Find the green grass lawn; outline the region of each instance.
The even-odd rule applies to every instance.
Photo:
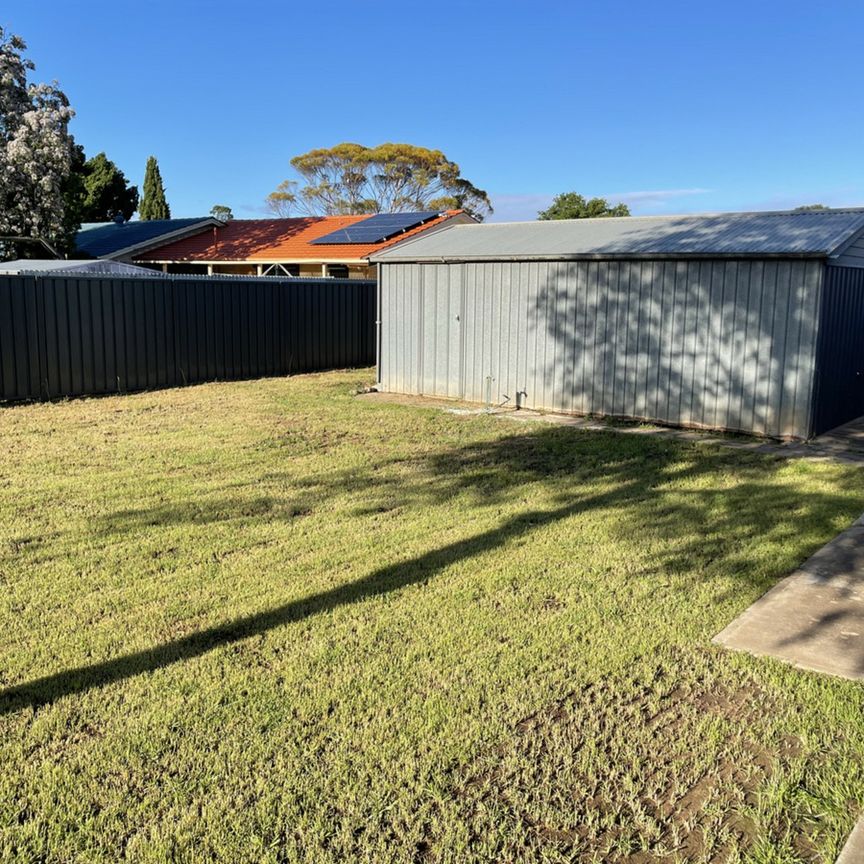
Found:
[[[864,474],[856,467],[773,459],[707,445],[456,415],[352,395],[372,374],[364,371],[195,387],[141,395],[0,408],[0,860],[30,862],[596,861],[633,863],[833,861],[864,800],[864,723],[861,686],[715,649],[709,639],[772,584],[864,511]]]

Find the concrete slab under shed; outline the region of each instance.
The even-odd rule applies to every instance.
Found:
[[[715,637],[715,642],[731,649],[779,659],[799,667],[855,680],[864,680],[864,516],[852,526],[816,553],[796,571],[772,588]]]

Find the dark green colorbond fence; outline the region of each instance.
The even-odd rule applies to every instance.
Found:
[[[142,390],[219,380],[243,379],[371,365],[375,362],[376,282],[363,280],[246,278],[142,277],[87,276],[0,276],[0,400],[41,399]]]

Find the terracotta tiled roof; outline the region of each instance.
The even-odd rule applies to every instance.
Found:
[[[368,218],[367,215],[252,220],[234,219],[222,226],[149,250],[134,260],[147,262],[186,261],[222,262],[235,261],[285,262],[306,260],[319,261],[356,261],[442,223],[463,211],[454,210],[389,240],[375,244],[332,244],[312,245],[310,241]]]

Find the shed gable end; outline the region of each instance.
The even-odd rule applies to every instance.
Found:
[[[851,239],[851,241],[844,245],[838,253],[831,258],[831,263],[841,266],[864,268],[864,230],[862,230]]]

